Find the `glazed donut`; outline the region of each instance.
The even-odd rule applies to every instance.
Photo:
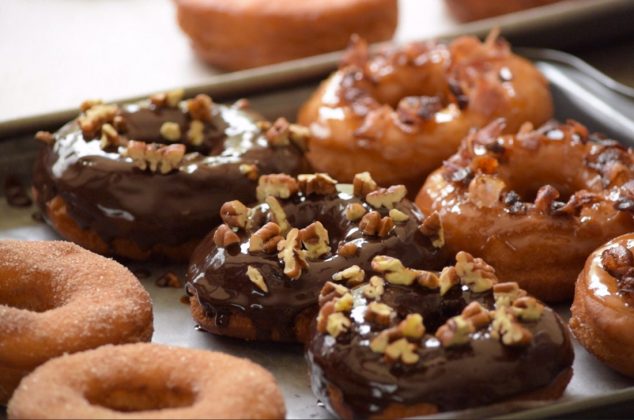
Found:
[[[174,419],[178,418],[199,419],[222,418],[285,418],[285,407],[283,397],[272,375],[261,367],[247,360],[220,353],[152,344],[141,343],[118,346],[104,346],[100,348],[54,359],[39,367],[22,382],[8,405],[9,419],[58,419],[62,418],[109,419]]]
[[[567,329],[556,313],[531,297],[514,282],[497,283],[494,269],[482,260],[461,251],[456,257],[456,264],[445,268],[439,273],[408,268],[396,258],[379,255],[372,258],[371,271],[361,274],[361,283],[351,284],[327,282],[319,296],[320,308],[307,349],[307,357],[311,370],[313,390],[332,412],[343,418],[394,418],[411,417],[468,408],[498,402],[522,399],[537,400],[558,398],[563,392],[572,375],[573,350]]]
[[[308,158],[316,170],[326,172],[344,182],[349,182],[355,173],[367,170],[382,184],[404,183],[414,191],[420,187],[426,175],[438,166],[457,149],[461,140],[472,127],[481,127],[498,117],[506,117],[508,131],[516,130],[527,120],[539,125],[552,117],[552,102],[546,80],[531,63],[511,53],[509,46],[493,32],[484,44],[472,37],[460,37],[448,45],[436,42],[414,43],[369,57],[365,43],[359,39],[351,46],[338,71],[324,82],[300,110],[297,120],[311,129]]]
[[[179,90],[152,96],[149,101],[123,106],[105,105],[91,100],[82,105],[82,114],[55,133],[38,133],[37,138],[46,143],[37,159],[33,182],[36,201],[47,221],[64,237],[100,254],[126,257],[135,260],[166,257],[178,261],[187,261],[194,247],[219,220],[215,217],[223,202],[234,198],[253,203],[258,174],[283,171],[295,174],[306,170],[306,163],[301,148],[306,129],[280,119],[272,126],[254,113],[240,108],[214,104],[207,95],[199,95],[189,101],[181,101],[183,92]]]
[[[571,310],[570,326],[574,334],[581,344],[598,358],[612,368],[627,376],[634,377],[634,338],[632,334],[634,323],[634,254],[634,234],[630,233],[616,238],[601,247],[589,256],[576,284],[574,300]]]
[[[127,269],[117,263],[66,242],[36,242],[0,240],[0,344],[0,405],[5,404],[22,378],[36,367],[50,359],[61,355],[98,347],[105,344],[131,343],[150,340],[153,332],[152,319],[152,307],[149,295]]]
[[[380,189],[366,172],[355,177],[353,194],[337,191],[336,181],[324,174],[299,175],[297,179],[284,174],[266,175],[259,178],[258,196],[263,203],[250,210],[237,200],[226,203],[221,210],[224,223],[206,237],[193,254],[187,274],[187,286],[194,319],[205,330],[217,334],[252,340],[304,341],[308,333],[308,327],[316,309],[318,295],[323,284],[344,267],[353,266],[360,270],[367,269],[372,256],[380,253],[399,257],[406,263],[419,268],[436,268],[444,261],[435,225],[424,224],[422,213],[405,197],[406,189],[401,185]],[[353,277],[359,275],[352,268],[343,275]]]
[[[416,198],[417,205],[428,214],[437,213],[443,230],[446,246],[449,252],[464,250],[484,259],[496,268],[500,278],[514,280],[530,293],[545,301],[556,302],[572,299],[575,280],[589,254],[598,246],[611,238],[634,230],[634,221],[631,213],[634,209],[630,196],[634,196],[634,156],[632,151],[597,134],[589,134],[585,127],[573,120],[563,124],[551,122],[534,131],[529,123],[513,135],[502,135],[504,121],[495,121],[485,128],[466,137],[457,153],[430,175]]]
[[[210,64],[224,69],[235,70],[265,65],[338,50],[344,49],[351,35],[355,33],[365,37],[371,42],[383,41],[391,38],[396,28],[398,15],[396,0],[340,0],[324,2],[320,0],[284,1],[249,0],[175,0],[179,25],[190,38],[195,52],[204,60]]]
[[[455,18],[462,22],[468,22],[520,11],[527,9],[538,7],[557,2],[562,0],[509,0],[501,1],[479,0],[445,0],[448,9]]]

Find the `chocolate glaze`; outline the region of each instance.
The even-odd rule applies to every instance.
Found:
[[[46,215],[46,203],[58,195],[63,199],[73,220],[83,228],[94,230],[107,243],[116,238],[126,238],[134,241],[146,250],[157,244],[175,246],[201,237],[219,222],[218,209],[227,200],[238,199],[248,203],[255,201],[255,183],[239,171],[239,166],[244,163],[257,165],[259,173],[285,172],[294,174],[306,171],[307,167],[301,151],[296,146],[270,147],[255,122],[260,119],[255,113],[214,104],[210,123],[205,123],[204,140],[201,146],[187,145],[187,154],[177,169],[165,175],[141,170],[135,167],[131,159],[123,156],[114,148],[101,150],[98,139],[90,140],[85,139],[76,121],[69,122],[55,134],[55,143],[41,149],[35,166],[34,185],[38,197],[37,203]],[[179,108],[157,107],[148,103],[123,106],[120,113],[125,123],[124,134],[127,138],[146,142],[168,143],[160,137],[161,124],[167,121],[179,123],[182,133],[186,133],[191,122],[190,116]]]
[[[383,354],[372,352],[369,343],[380,332],[363,318],[368,301],[359,287],[352,291],[355,302],[351,315],[352,324],[349,330],[335,338],[327,334],[314,332],[307,348],[307,357],[311,369],[313,390],[322,401],[329,402],[327,388],[333,386],[342,391],[343,404],[351,411],[354,418],[364,418],[379,414],[391,404],[411,405],[425,403],[436,405],[439,411],[457,410],[496,402],[546,386],[560,373],[572,365],[573,353],[569,336],[560,318],[547,307],[538,321],[522,323],[534,336],[531,344],[526,347],[506,347],[486,329],[474,333],[467,345],[444,348],[434,336],[436,329],[451,317],[459,314],[468,303],[475,300],[491,310],[494,305],[492,292],[472,293],[466,286],[456,285],[441,298],[438,291],[425,289],[419,286],[402,286],[386,283],[386,289],[380,301],[394,308],[398,314],[390,326],[397,325],[408,314],[419,313],[423,316],[426,332],[416,352],[421,357],[417,363],[408,365],[401,362],[388,362]]]
[[[248,317],[256,327],[259,339],[270,339],[273,331],[278,332],[281,341],[297,341],[294,325],[297,316],[302,312],[315,310],[320,289],[336,272],[355,264],[369,270],[372,257],[380,254],[394,256],[413,267],[432,269],[439,268],[446,260],[417,229],[423,218],[422,213],[408,200],[401,201],[396,208],[411,216],[407,222],[398,224],[387,238],[371,237],[363,234],[358,227],[358,222],[349,222],[343,214],[348,203],[361,203],[368,211],[373,209],[358,198],[345,193],[328,196],[295,196],[281,202],[291,227],[303,228],[315,221],[320,221],[329,232],[331,252],[318,260],[311,260],[299,279],[293,280],[284,275],[283,266],[276,253],[268,254],[263,253],[249,254],[248,247],[249,233],[240,232],[241,245],[228,248],[217,247],[213,241],[213,232],[206,237],[193,254],[188,272],[188,289],[205,309],[207,314],[219,327],[225,325],[232,314],[240,314]],[[265,294],[251,283],[245,273],[249,264],[258,269],[266,281],[269,291]],[[336,251],[340,242],[354,242],[359,248],[355,256],[348,257],[339,256]],[[263,224],[268,220],[268,205],[262,204],[259,209],[266,215]],[[388,210],[384,208],[379,211],[385,216]]]

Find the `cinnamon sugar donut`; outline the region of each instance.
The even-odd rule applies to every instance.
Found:
[[[37,159],[33,182],[35,200],[47,221],[64,237],[100,254],[120,256],[136,260],[155,258],[186,261],[196,245],[209,230],[219,222],[217,215],[222,203],[233,198],[253,203],[258,174],[283,171],[296,174],[306,170],[307,165],[303,155],[303,138],[306,130],[280,119],[272,126],[255,113],[246,109],[215,104],[204,94],[184,102],[182,89],[152,96],[148,101],[120,106],[89,102],[83,103],[81,115],[54,134],[40,133],[38,138],[45,141]]]
[[[398,14],[396,0],[304,0],[300,1],[278,0],[274,1],[260,0],[176,0],[178,22],[182,29],[191,39],[194,50],[202,59],[215,66],[230,70],[234,70],[265,65],[342,49],[346,46],[351,35],[356,33],[374,42],[390,39],[396,29]]]
[[[298,121],[311,129],[309,159],[316,170],[326,172],[344,182],[349,182],[356,172],[369,171],[382,185],[401,183],[418,190],[428,173],[437,167],[458,148],[461,140],[473,127],[482,127],[500,116],[507,119],[506,132],[515,132],[526,120],[540,125],[552,117],[552,101],[545,78],[532,64],[511,52],[509,45],[492,32],[484,44],[472,37],[461,37],[448,44],[433,41],[414,43],[369,56],[364,42],[357,40],[350,48],[339,69],[325,81],[299,111]]]
[[[616,238],[599,248],[589,256],[576,284],[574,301],[571,310],[570,327],[581,344],[598,358],[612,368],[623,374],[634,378],[634,319],[634,234],[630,233]]]
[[[337,189],[336,181],[324,174],[299,175],[297,179],[284,174],[262,176],[259,181],[258,196],[263,203],[250,209],[238,201],[227,202],[221,210],[225,223],[209,234],[193,253],[187,276],[193,317],[203,329],[213,333],[252,340],[304,341],[316,307],[318,294],[323,284],[333,277],[357,278],[362,269],[368,269],[372,256],[379,254],[398,256],[407,264],[420,268],[438,268],[448,257],[438,250],[434,227],[425,225],[425,235],[419,229],[424,215],[405,197],[406,189],[401,185],[379,189],[367,172],[356,176],[353,191],[344,192]],[[339,274],[342,269],[351,266],[350,270]]]
[[[152,319],[152,305],[148,294],[129,271],[119,264],[67,242],[40,242],[0,240],[0,344],[0,405],[6,402],[21,379],[36,367],[50,359],[61,355],[98,347],[105,344],[131,343],[150,340],[153,332]]]
[[[284,400],[272,375],[261,367],[247,360],[220,353],[152,344],[141,343],[118,346],[104,346],[97,349],[60,357],[40,366],[22,382],[8,405],[8,416],[12,419],[102,418],[107,419],[165,419],[188,418],[192,419],[229,418],[285,418]]]
[[[572,375],[573,350],[566,326],[554,311],[528,295],[514,282],[498,283],[494,269],[482,260],[461,251],[456,257],[456,264],[443,269],[441,273],[411,269],[395,258],[379,255],[372,258],[371,268],[354,284],[327,282],[319,296],[320,308],[307,349],[314,393],[335,413],[342,418],[402,418],[462,409],[499,402],[522,399],[535,400],[554,399],[561,396]]]
[[[464,250],[485,259],[494,266],[501,278],[515,280],[530,293],[545,301],[555,302],[572,299],[574,283],[588,255],[601,244],[621,234],[633,231],[634,189],[634,154],[631,150],[598,134],[589,134],[585,127],[573,120],[562,124],[551,122],[536,130],[527,124],[516,135],[502,135],[504,122],[496,121],[480,131],[470,134],[463,142],[458,152],[430,175],[416,198],[417,205],[428,214],[436,213],[443,228],[445,244],[450,252]]]

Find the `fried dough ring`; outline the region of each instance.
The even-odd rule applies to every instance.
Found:
[[[35,242],[4,240],[0,242],[0,337],[0,404],[6,402],[22,377],[47,360],[61,355],[98,347],[102,345],[149,341],[153,333],[151,300],[148,294],[129,271],[114,261],[99,256],[68,242]]]
[[[316,170],[329,173],[343,182],[350,182],[355,172],[370,171],[378,182],[386,185],[400,183],[406,184],[412,191],[419,188],[428,173],[438,166],[457,149],[461,140],[472,127],[481,127],[500,116],[507,119],[506,132],[514,132],[527,120],[539,125],[552,117],[552,101],[546,80],[532,64],[511,52],[508,44],[499,39],[494,31],[484,44],[472,37],[460,37],[447,45],[436,42],[415,43],[369,57],[365,43],[359,40],[353,43],[339,69],[326,80],[300,110],[297,121],[311,128],[309,159]]]
[[[285,418],[284,400],[271,374],[261,367],[247,360],[216,352],[142,343],[118,346],[108,346],[55,359],[41,366],[23,381],[8,406],[8,414],[11,419],[50,418],[166,419],[181,418]]]

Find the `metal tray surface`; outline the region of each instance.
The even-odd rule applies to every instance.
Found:
[[[154,342],[220,351],[253,360],[271,371],[279,383],[285,396],[289,418],[332,418],[312,394],[301,346],[256,342],[245,342],[234,339],[214,336],[197,330],[186,306],[179,301],[184,292],[179,289],[159,288],[154,280],[167,271],[183,274],[185,266],[162,266],[143,264],[129,264],[133,271],[143,268],[148,269],[152,275],[141,281],[151,295],[154,303],[155,327]],[[615,82],[596,72],[591,72],[565,54],[548,50],[523,50],[524,54],[534,60],[550,81],[556,105],[556,115],[558,119],[574,118],[629,145],[634,146],[634,98],[625,90],[621,91]],[[531,402],[499,404],[465,411],[439,414],[437,418],[462,418],[502,416],[508,418],[540,418],[580,414],[589,410],[616,404],[624,404],[625,410],[631,410],[634,399],[634,381],[616,373],[606,367],[575,342],[574,376],[563,397],[555,402]],[[19,209],[10,207],[0,198],[0,239],[60,239],[49,227],[32,219],[33,208]],[[248,96],[254,108],[271,118],[282,115],[293,118],[298,107],[310,95],[316,84],[312,83]],[[0,182],[7,174],[18,175],[28,182],[37,146],[30,136],[0,140]],[[569,318],[569,310],[566,305],[556,308],[565,319]],[[308,69],[312,79],[316,69]],[[33,132],[40,128],[34,120]],[[0,418],[6,416],[0,407]],[[239,95],[247,93],[240,89]]]

